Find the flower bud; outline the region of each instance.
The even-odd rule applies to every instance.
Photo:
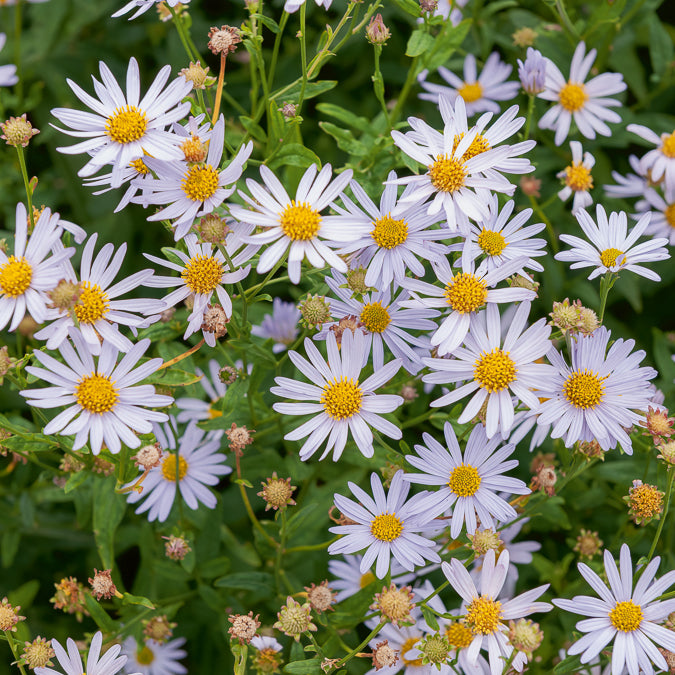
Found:
[[[374,45],[384,45],[391,36],[391,33],[384,23],[381,14],[378,13],[371,18],[366,30],[366,37],[369,42]]]

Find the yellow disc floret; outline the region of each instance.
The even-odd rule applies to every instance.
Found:
[[[356,382],[352,379],[348,379],[343,376],[328,383],[324,387],[320,401],[324,406],[326,413],[335,420],[340,420],[349,418],[360,411],[362,403],[362,391]]]
[[[575,112],[582,109],[588,99],[588,94],[587,94],[583,83],[575,83],[569,82],[563,86],[559,93],[559,103],[564,109],[570,112]]]
[[[665,218],[667,222],[671,227],[675,228],[675,201],[666,207],[663,213]]]
[[[473,496],[479,488],[482,481],[477,469],[471,465],[461,464],[453,469],[447,484],[451,491],[459,497],[466,497]]]
[[[139,664],[144,666],[148,666],[153,662],[155,658],[154,654],[150,648],[144,645],[143,648],[137,651],[136,655],[136,659]]]
[[[188,467],[187,461],[181,456],[170,454],[162,462],[161,471],[164,478],[170,482],[176,482],[176,476],[178,476],[178,480],[182,480],[187,473]]]
[[[458,90],[458,94],[463,98],[466,103],[471,103],[479,100],[482,96],[483,92],[481,84],[477,81],[472,83],[464,83]]]
[[[11,297],[16,297],[24,294],[29,287],[32,279],[32,267],[25,258],[21,257],[9,256],[7,264],[0,265],[0,288],[3,293]]]
[[[619,257],[624,255],[624,252],[618,249],[614,248],[609,248],[604,250],[600,254],[600,258],[602,265],[608,268],[615,266]]]
[[[589,190],[593,188],[593,180],[590,169],[586,168],[582,163],[573,164],[565,168],[565,182],[572,190],[576,192]]]
[[[387,327],[391,321],[391,318],[387,308],[382,306],[379,302],[375,302],[364,305],[363,309],[360,316],[361,321],[370,332],[375,333],[382,333]]]
[[[420,641],[420,637],[410,637],[401,645],[400,652],[401,662],[406,666],[419,668],[423,666],[423,662],[422,658],[414,659],[409,659],[404,656],[413,649],[416,644]]]
[[[604,380],[607,376],[601,377],[595,372],[586,369],[582,371],[573,371],[566,380],[563,386],[563,393],[568,402],[578,408],[584,409],[593,408],[601,402],[604,394]]]
[[[381,541],[392,542],[400,536],[403,530],[404,523],[394,514],[384,513],[375,517],[371,523],[371,534],[377,539]]]
[[[489,256],[496,256],[501,254],[508,244],[503,235],[499,232],[483,229],[477,238],[477,242],[482,251]]]
[[[129,166],[135,170],[139,175],[147,175],[151,172],[141,157],[130,162]]]
[[[467,313],[475,311],[485,304],[487,297],[487,285],[473,274],[469,273],[459,273],[453,277],[452,281],[445,288],[444,294],[448,303],[452,309],[461,313]]]
[[[219,174],[217,170],[207,163],[206,165],[197,165],[190,167],[184,176],[181,182],[181,187],[186,196],[192,201],[197,202],[206,200],[214,195],[218,187]]]
[[[462,156],[462,161],[466,161],[490,149],[491,146],[486,138],[480,134],[477,134],[471,143],[469,147]],[[463,132],[454,136],[452,154],[454,154],[460,142],[465,134]]]
[[[459,650],[467,648],[473,640],[473,634],[470,628],[465,623],[459,622],[452,622],[447,628],[445,632],[445,637],[452,649],[457,649]]]
[[[517,370],[514,362],[509,355],[509,352],[505,352],[499,348],[495,348],[490,352],[482,352],[479,358],[476,360],[474,370],[474,379],[479,383],[481,388],[485,389],[490,393],[499,392],[505,388],[516,379]]]
[[[617,602],[615,606],[609,614],[610,623],[618,630],[624,632],[630,632],[638,629],[643,619],[643,613],[640,605],[635,604],[632,600]]]
[[[280,225],[285,235],[294,241],[307,241],[312,239],[316,236],[320,229],[322,219],[320,214],[307,203],[303,203],[297,204],[293,199],[280,215]]]
[[[75,389],[75,394],[77,402],[81,407],[91,413],[102,414],[113,410],[119,397],[113,381],[107,376],[92,372],[91,375],[85,376],[81,379]]]
[[[477,597],[467,607],[466,621],[473,633],[487,635],[494,632],[498,628],[501,618],[501,602],[494,600],[489,597]]]
[[[200,255],[196,255],[191,258],[181,273],[181,277],[185,283],[193,293],[211,294],[221,282],[223,274],[222,263],[212,257],[207,257]]]
[[[145,112],[132,105],[128,105],[122,108],[117,108],[113,114],[107,120],[105,126],[106,133],[112,141],[122,144],[130,143],[141,139],[144,135],[147,129],[147,117]]]
[[[89,324],[93,324],[104,316],[108,311],[108,296],[102,290],[98,284],[92,284],[87,281],[81,282],[81,292],[77,303],[74,307],[74,312],[79,322]]]
[[[661,152],[668,158],[675,158],[675,131],[669,135],[664,135],[662,138],[662,144],[660,148]]]
[[[428,172],[431,183],[438,191],[452,193],[464,186],[467,173],[464,167],[464,161],[447,155],[438,155],[434,163],[428,167]]]
[[[405,242],[408,236],[408,226],[405,220],[395,220],[389,214],[374,221],[374,227],[371,233],[371,237],[377,244],[380,248],[392,249]]]

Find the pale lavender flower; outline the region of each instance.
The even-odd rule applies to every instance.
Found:
[[[545,90],[546,64],[546,60],[538,50],[528,47],[525,63],[518,58],[519,67],[518,72],[521,84],[523,88],[528,95],[536,95]]]

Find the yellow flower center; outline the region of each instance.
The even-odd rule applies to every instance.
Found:
[[[376,579],[373,573],[369,571],[361,576],[359,584],[361,589],[366,587]]]
[[[11,297],[16,297],[23,294],[29,288],[32,277],[32,267],[25,258],[21,257],[9,256],[7,263],[0,266],[0,288],[2,292]]]
[[[142,665],[149,665],[153,662],[155,658],[154,654],[151,649],[145,646],[143,648],[137,651],[136,658],[137,662]]]
[[[377,539],[381,541],[391,542],[399,537],[403,530],[403,522],[393,514],[385,513],[375,517],[371,523],[371,534]]]
[[[212,257],[206,257],[202,255],[196,255],[191,258],[181,273],[181,278],[193,293],[210,294],[214,291],[221,281],[223,273],[222,264],[216,259]]]
[[[675,201],[674,203],[669,204],[664,211],[664,215],[667,222],[671,227],[675,228]]]
[[[638,629],[643,619],[643,613],[640,605],[636,605],[631,599],[627,601],[617,602],[615,607],[609,614],[610,621],[617,630],[624,632],[630,632]]]
[[[601,262],[605,267],[609,268],[617,264],[617,260],[620,256],[624,255],[624,252],[615,248],[610,248],[605,250],[600,253],[600,258]]]
[[[313,239],[319,231],[321,226],[321,215],[307,203],[296,204],[293,199],[290,205],[286,207],[280,216],[280,223],[282,230],[286,236],[294,241],[305,241]]]
[[[563,392],[566,399],[575,407],[585,409],[594,407],[601,402],[604,394],[604,385],[603,381],[607,376],[602,378],[596,373],[586,369],[582,371],[573,371],[563,385]]]
[[[92,372],[91,375],[85,376],[81,379],[75,389],[75,394],[77,402],[82,408],[92,413],[99,414],[105,413],[110,411],[114,408],[119,397],[113,381],[107,376]]]
[[[448,303],[452,309],[461,313],[468,313],[476,310],[485,304],[487,296],[487,288],[484,282],[471,273],[459,273],[453,277],[452,281],[445,288],[444,294]]]
[[[178,480],[182,480],[187,473],[188,467],[188,463],[182,456],[178,456],[174,454],[169,454],[162,462],[161,471],[164,478],[169,482],[176,482],[176,477],[178,474]]]
[[[135,170],[139,175],[146,175],[150,173],[150,170],[144,162],[142,158],[134,160],[130,162],[129,166]]]
[[[474,495],[479,488],[482,481],[477,469],[471,465],[461,464],[453,469],[447,484],[451,491],[459,497],[468,497]]]
[[[217,409],[212,406],[207,410],[208,419],[215,419],[223,415],[222,411]]]
[[[373,222],[374,227],[371,233],[372,238],[381,248],[391,249],[405,242],[408,236],[408,226],[405,220],[395,220],[388,215]]]
[[[482,352],[480,356],[475,363],[474,374],[474,379],[479,382],[481,388],[485,389],[490,393],[501,391],[516,379],[517,370],[514,361],[510,358],[509,353],[495,347],[491,352]]]
[[[187,197],[193,201],[204,201],[214,195],[218,187],[219,172],[210,165],[197,165],[189,168],[181,182],[181,187]]]
[[[662,139],[662,144],[660,150],[666,157],[671,158],[675,158],[675,130],[674,132]]]
[[[482,97],[482,92],[483,92],[481,84],[479,82],[467,83],[465,82],[458,90],[459,95],[463,98],[465,102],[470,103],[474,102],[478,100]]]
[[[508,244],[503,235],[499,232],[483,229],[479,235],[477,241],[478,244],[484,253],[490,256],[496,256],[501,254]]]
[[[477,134],[469,147],[462,156],[462,161],[466,161],[490,149],[490,144],[484,136]],[[454,137],[452,155],[455,152],[461,140],[466,135],[462,132]]]
[[[565,179],[566,185],[570,187],[573,191],[585,191],[593,188],[593,179],[590,170],[581,164],[573,164],[565,168]]]
[[[479,634],[487,635],[494,632],[498,628],[501,617],[501,602],[493,600],[488,597],[477,597],[468,605],[466,619],[468,625],[473,634]]]
[[[654,485],[642,484],[631,488],[629,495],[629,503],[636,516],[647,519],[651,518],[663,511],[663,493],[658,490]]]
[[[429,178],[433,186],[438,190],[444,192],[453,192],[464,186],[467,173],[464,167],[464,161],[460,159],[456,159],[446,155],[439,155],[434,163],[428,167]]]
[[[400,654],[402,662],[405,666],[418,667],[423,667],[423,662],[421,658],[415,659],[408,659],[404,656],[420,641],[420,637],[410,637],[401,645]]]
[[[360,319],[368,330],[373,333],[382,333],[390,323],[391,319],[387,308],[382,306],[378,301],[373,303],[366,304],[361,312]]]
[[[180,146],[185,158],[189,162],[202,162],[206,157],[207,152],[206,147],[201,141],[198,136],[193,135],[184,141]]]
[[[74,308],[74,312],[79,322],[83,323],[92,324],[99,320],[107,313],[108,309],[107,303],[108,299],[107,294],[103,292],[99,285],[85,281],[81,283],[82,290],[78,302]]]
[[[320,401],[324,405],[324,409],[331,418],[338,420],[349,418],[360,411],[362,402],[362,391],[356,382],[352,379],[347,380],[344,376],[325,385]]]
[[[145,134],[147,127],[147,117],[145,112],[131,105],[121,108],[117,108],[113,114],[107,120],[105,126],[106,134],[115,142],[122,144],[130,143],[141,139]]]
[[[559,94],[559,101],[563,108],[570,112],[576,112],[582,108],[588,99],[588,94],[586,93],[585,86],[581,83],[576,83],[568,82],[561,90]]]
[[[445,637],[452,649],[457,649],[459,650],[467,648],[471,643],[473,639],[473,634],[470,629],[466,624],[459,622],[454,622],[448,626],[445,632]]]

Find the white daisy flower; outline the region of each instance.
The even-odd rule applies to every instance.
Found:
[[[286,0],[284,7],[284,11],[290,13],[294,13],[304,4],[306,0]],[[315,0],[316,5],[324,7],[326,10],[330,8],[332,0]]]
[[[162,93],[172,68],[168,65],[162,68],[144,97],[140,100],[140,76],[137,60],[131,57],[127,71],[126,96],[105,63],[98,63],[103,85],[93,77],[95,91],[99,99],[92,97],[71,80],[66,81],[77,97],[95,112],[85,112],[64,108],[52,109],[52,114],[70,129],[58,129],[69,135],[89,139],[72,146],[57,148],[61,152],[68,154],[88,153],[92,157],[77,174],[82,177],[90,177],[105,165],[113,164],[111,186],[116,187],[121,185],[124,172],[132,161],[148,155],[159,160],[169,161],[183,158],[183,152],[178,148],[181,138],[170,132],[164,130],[166,126],[182,118],[189,112],[190,102],[179,103],[192,90],[192,83],[181,76],[172,81]]]
[[[83,666],[76,642],[70,638],[66,639],[67,652],[55,638],[50,641],[59,664],[67,675],[79,675],[86,672],[90,675],[116,675],[125,665],[127,661],[127,656],[119,654],[122,649],[121,645],[112,645],[101,658],[102,634],[99,630],[93,635],[86,662],[86,669]],[[35,675],[61,675],[60,672],[49,667],[35,667]],[[129,675],[143,675],[136,672]]]
[[[275,343],[272,349],[273,353],[279,353],[287,349],[295,340],[298,334],[298,324],[301,318],[301,312],[294,303],[284,301],[277,297],[273,301],[273,309],[271,314],[266,314],[260,325],[252,325],[251,334],[264,339],[273,339]]]
[[[623,199],[624,198],[643,197],[650,184],[648,175],[643,173],[640,167],[640,160],[634,155],[630,155],[628,159],[631,167],[635,173],[629,173],[624,176],[616,171],[612,171],[611,175],[617,184],[615,185],[604,185],[603,187],[608,197]]]
[[[240,192],[241,197],[251,206],[253,211],[238,205],[230,205],[231,215],[240,221],[266,228],[264,232],[244,237],[245,241],[255,244],[271,244],[260,256],[257,266],[258,273],[267,273],[288,251],[288,272],[291,282],[296,284],[300,282],[301,263],[305,256],[313,267],[322,268],[327,264],[341,272],[347,272],[346,264],[332,249],[341,244],[353,242],[361,233],[362,225],[343,216],[326,216],[321,213],[342,191],[352,178],[353,170],[346,170],[331,182],[332,168],[327,163],[318,174],[315,163],[306,170],[297,188],[295,199],[291,199],[281,183],[271,170],[264,165],[260,166],[260,173],[267,189],[249,178],[246,183],[252,197]]]
[[[475,270],[473,250],[475,246],[470,240],[464,246],[461,259],[461,271],[454,275],[448,261],[440,265],[433,265],[434,270],[443,288],[414,279],[408,279],[404,287],[411,291],[415,299],[403,302],[403,306],[412,307],[450,308],[450,312],[430,338],[431,345],[437,347],[438,355],[443,356],[454,352],[462,343],[479,315],[479,310],[485,306],[489,307],[500,302],[516,302],[535,299],[536,293],[529,289],[513,287],[495,289],[491,287],[522,269],[527,262],[525,257],[506,261],[500,267],[488,270],[486,265],[479,271]],[[420,298],[417,293],[423,293],[430,297]]]
[[[512,395],[532,409],[538,408],[539,400],[533,391],[547,389],[554,372],[552,366],[536,362],[550,350],[549,336],[551,329],[543,318],[526,328],[526,323],[530,308],[530,302],[522,302],[509,324],[508,330],[503,338],[499,311],[495,305],[489,305],[485,311],[476,316],[462,348],[455,349],[452,359],[433,358],[423,360],[434,372],[422,377],[423,381],[431,383],[464,383],[431,403],[432,407],[447,406],[471,394],[473,396],[458,419],[458,424],[465,424],[475,417],[487,401],[486,428],[487,437],[491,438],[498,432],[506,433],[514,424],[514,405]]]
[[[311,339],[305,339],[304,344],[309,362],[293,350],[288,353],[293,364],[310,380],[311,384],[283,377],[275,378],[276,385],[269,391],[280,397],[299,399],[304,403],[275,403],[272,409],[286,415],[314,415],[311,419],[284,436],[287,441],[308,437],[299,452],[301,460],[309,459],[327,437],[326,446],[320,458],[325,458],[332,448],[334,462],[340,458],[350,432],[364,457],[373,457],[373,436],[370,426],[391,438],[401,439],[402,433],[399,427],[379,415],[395,411],[403,402],[402,396],[375,394],[374,390],[388,382],[401,367],[401,361],[397,359],[389,362],[361,383],[359,379],[367,340],[362,331],[345,330],[339,350],[334,332],[329,333],[326,340],[328,361],[323,358]]]
[[[555,259],[572,263],[570,267],[574,269],[589,267],[594,268],[588,278],[589,280],[608,272],[618,273],[623,270],[631,271],[639,275],[655,281],[661,281],[660,275],[638,263],[659,261],[671,258],[665,247],[669,241],[664,238],[651,239],[636,245],[636,241],[645,231],[650,221],[651,216],[650,212],[643,214],[628,234],[627,227],[627,217],[624,211],[610,213],[609,219],[602,205],[598,204],[596,208],[597,225],[584,209],[580,209],[575,215],[583,231],[590,241],[571,235],[561,234],[559,238],[574,248],[555,254]]]
[[[409,482],[440,487],[426,499],[425,508],[435,515],[445,513],[452,508],[451,537],[457,539],[465,525],[468,534],[474,534],[477,528],[477,517],[483,527],[495,529],[495,521],[509,521],[518,516],[512,506],[496,493],[501,491],[516,494],[529,494],[530,490],[523,481],[502,474],[518,466],[518,460],[506,460],[515,450],[513,443],[497,449],[501,441],[500,437],[487,440],[483,426],[479,424],[474,427],[468,440],[463,454],[460,448],[451,423],[446,422],[444,428],[445,448],[428,433],[421,435],[425,445],[414,445],[416,455],[406,455],[407,462],[424,473],[406,473],[402,478]]]
[[[179,3],[185,5],[189,4],[190,0],[131,0],[120,9],[110,16],[116,18],[125,14],[131,11],[136,10],[134,14],[127,20],[131,20],[136,18],[152,7],[157,5],[164,1],[165,1],[167,5],[173,8]]]
[[[375,372],[384,366],[385,345],[394,358],[400,359],[404,368],[413,375],[423,367],[420,353],[414,350],[413,346],[424,350],[429,356],[430,342],[426,336],[419,337],[409,334],[409,330],[433,331],[438,327],[431,319],[439,315],[436,310],[423,308],[404,309],[402,303],[408,299],[409,295],[408,291],[401,291],[394,299],[389,289],[363,294],[361,301],[353,297],[350,289],[346,287],[346,278],[335,270],[332,277],[325,277],[325,282],[338,299],[327,297],[332,317],[339,320],[347,316],[357,316],[365,333],[366,345],[362,367],[368,362],[372,346],[372,364]],[[336,322],[324,323],[321,331],[314,336],[314,340],[324,340]]]
[[[119,171],[114,174],[113,171],[103,174],[99,174],[83,180],[84,187],[103,187],[91,193],[95,196],[106,193],[114,189],[113,184],[113,178],[121,184],[130,183],[117,206],[114,208],[114,213],[119,212],[129,204],[138,191],[139,187],[133,180],[149,174],[150,170],[145,163],[143,158],[139,158],[131,161],[128,166],[124,167]]]
[[[646,188],[644,195],[644,199],[637,202],[635,209],[639,217],[648,212],[652,213],[648,225],[644,232],[645,235],[650,235],[654,237],[662,237],[668,240],[669,245],[675,245],[675,188],[671,189],[666,188],[663,196],[653,188]]]
[[[438,4],[433,16],[441,16],[446,19],[449,19],[452,26],[458,25],[462,19],[462,8],[466,5],[469,0],[438,0]],[[423,21],[421,18],[419,21]]]
[[[435,542],[418,534],[435,527],[431,523],[436,514],[428,511],[419,512],[428,493],[421,493],[412,497],[406,502],[410,485],[403,480],[403,471],[398,471],[392,479],[389,491],[386,497],[379,476],[375,473],[371,473],[372,498],[356,484],[348,482],[350,490],[360,503],[355,502],[338,494],[334,494],[335,506],[356,524],[333,526],[328,531],[343,536],[327,548],[330,555],[354,553],[366,549],[359,568],[363,574],[376,562],[375,575],[381,580],[390,569],[390,560],[392,556],[407,570],[411,571],[425,564],[425,559],[434,562],[440,562],[440,558],[434,549]]]
[[[188,250],[188,255],[179,250],[171,248],[167,252],[181,260],[180,264],[148,254],[144,254],[147,259],[181,273],[179,278],[175,277],[153,276],[144,283],[149,287],[161,288],[179,286],[162,299],[167,307],[171,307],[193,294],[193,305],[184,336],[185,339],[201,328],[205,311],[215,293],[227,317],[232,315],[232,300],[222,284],[234,284],[247,276],[250,270],[250,264],[231,273],[222,252],[209,243],[199,243],[196,234],[188,234],[184,240]]]
[[[508,551],[503,551],[496,560],[494,549],[486,554],[480,580],[480,594],[464,565],[454,558],[448,563],[442,563],[442,569],[446,577],[466,605],[466,622],[474,636],[467,650],[467,659],[469,663],[476,663],[480,651],[487,642],[491,675],[501,675],[506,661],[514,651],[508,640],[508,628],[502,621],[522,618],[533,613],[550,611],[553,607],[548,603],[535,601],[550,586],[547,584],[525,592],[503,603],[498,598],[507,576],[510,560]],[[524,663],[520,658],[521,670]]]
[[[576,596],[571,600],[563,599],[552,600],[555,605],[566,611],[591,617],[576,623],[576,629],[586,634],[568,649],[569,655],[581,654],[581,664],[592,662],[612,640],[612,673],[619,674],[626,666],[629,674],[654,673],[654,667],[665,672],[669,667],[657,646],[671,652],[675,651],[675,633],[659,624],[675,609],[675,599],[656,601],[675,581],[675,571],[671,571],[659,578],[654,579],[661,559],[657,556],[646,566],[633,587],[633,570],[629,546],[624,543],[621,548],[619,569],[610,551],[604,550],[604,565],[609,588],[590,567],[583,563],[578,563],[579,572],[600,597]]]
[[[358,205],[345,196],[341,195],[346,211],[335,204],[333,208],[340,214],[350,215],[363,223],[363,234],[350,244],[340,249],[338,254],[352,254],[351,264],[367,267],[364,283],[371,287],[382,287],[388,285],[394,280],[400,285],[408,269],[416,276],[424,276],[426,270],[420,259],[440,261],[445,255],[447,247],[434,241],[448,237],[447,231],[429,228],[443,219],[443,213],[428,215],[426,206],[420,203],[407,203],[405,198],[412,188],[408,186],[399,200],[397,184],[385,184],[378,208],[356,181],[352,181],[350,186]],[[398,175],[392,170],[388,176],[388,181],[395,181]]]
[[[591,174],[591,170],[595,163],[595,158],[588,152],[583,152],[581,143],[577,141],[571,141],[570,146],[572,153],[572,163],[555,176],[565,181],[565,187],[558,192],[558,196],[563,202],[568,200],[570,196],[574,195],[571,214],[575,215],[579,209],[585,208],[594,203],[589,191],[593,188],[593,178]]]
[[[442,66],[437,69],[439,73],[449,86],[435,84],[427,81],[428,70],[422,71],[418,77],[418,82],[426,92],[419,95],[420,99],[432,101],[438,103],[440,97],[447,97],[452,104],[460,96],[466,104],[467,115],[471,116],[476,113],[485,111],[499,113],[500,109],[499,101],[509,101],[517,96],[519,88],[519,82],[506,81],[512,70],[512,66],[503,62],[497,52],[492,52],[486,61],[480,75],[477,74],[476,60],[474,54],[466,54],[463,69],[463,79],[458,77],[448,69]]]
[[[250,644],[259,651],[264,651],[266,650],[276,652],[282,651],[283,647],[274,637],[266,636],[260,636],[256,635],[251,639]]]
[[[178,437],[176,422],[173,417],[162,427],[153,424],[153,431],[163,449],[168,451],[163,458],[160,465],[151,469],[147,477],[142,484],[143,489],[142,493],[131,491],[127,498],[127,503],[134,504],[142,500],[141,505],[136,509],[135,514],[148,513],[148,520],[163,522],[167,520],[176,497],[177,490],[188,508],[196,511],[202,503],[206,508],[214,509],[217,503],[217,498],[207,486],[216,486],[222,477],[232,472],[231,467],[224,465],[227,457],[219,451],[220,441],[205,439],[205,432],[197,426],[195,421],[190,422],[181,437]]]
[[[136,313],[151,315],[163,311],[166,307],[163,301],[152,299],[114,299],[148,282],[154,273],[152,269],[141,270],[111,286],[123,264],[127,248],[126,242],[122,244],[114,255],[115,247],[110,243],[103,246],[98,255],[93,259],[98,234],[93,234],[86,243],[82,254],[79,283],[72,265],[68,262],[64,266],[61,277],[80,286],[81,291],[75,306],[69,311],[61,311],[59,317],[34,335],[38,340],[46,340],[47,349],[56,349],[66,340],[70,329],[75,325],[75,321],[92,354],[100,354],[102,337],[120,350],[127,353],[134,344],[118,330],[118,324],[129,326],[133,329],[146,327],[159,319],[159,315],[141,318]]]
[[[163,161],[149,157],[143,159],[145,163],[157,177],[148,174],[136,179],[136,187],[141,190],[141,194],[132,198],[132,202],[141,204],[146,207],[150,205],[169,205],[147,217],[147,221],[173,220],[174,236],[176,241],[183,238],[189,231],[196,217],[210,213],[235,191],[236,181],[240,178],[243,168],[253,149],[252,141],[243,146],[223,171],[218,169],[223,154],[224,120],[222,114],[213,129],[206,158],[204,163],[187,163],[171,161]]]
[[[376,669],[374,667],[367,671],[366,675],[394,675],[398,673],[402,675],[447,675],[451,672],[448,666],[442,664],[440,672],[434,665],[422,663],[422,659],[417,657],[416,653],[411,653],[417,643],[421,641],[430,630],[422,618],[421,611],[416,607],[410,612],[415,622],[410,626],[386,624],[378,634],[369,644],[372,650],[375,650],[378,644],[386,640],[390,648],[398,652],[398,660],[391,666],[387,666]]]
[[[9,324],[9,330],[14,331],[23,319],[27,311],[38,324],[44,322],[48,316],[47,304],[50,302],[46,292],[56,287],[63,274],[63,265],[75,252],[74,248],[61,248],[52,253],[52,248],[59,242],[63,231],[59,226],[59,215],[45,208],[36,223],[32,234],[28,237],[28,218],[25,206],[18,202],[16,209],[16,221],[14,251],[9,257],[0,248],[0,330]]]
[[[24,390],[19,393],[26,398],[29,405],[39,408],[68,407],[49,422],[43,430],[43,434],[75,435],[73,450],[80,450],[87,442],[95,455],[99,453],[104,442],[112,454],[120,452],[122,442],[129,448],[139,447],[141,441],[134,432],[143,434],[152,432],[152,422],[163,422],[169,418],[165,413],[149,410],[145,407],[164,407],[173,404],[172,396],[156,395],[154,385],[136,385],[162,366],[162,358],[150,359],[138,367],[134,367],[150,345],[150,339],[139,340],[117,363],[119,350],[108,341],[103,341],[100,356],[95,359],[90,352],[88,345],[79,331],[72,329],[70,334],[76,349],[66,340],[58,347],[65,364],[38,350],[33,351],[33,355],[44,368],[27,366],[26,371],[54,386],[45,388]]]
[[[546,89],[537,97],[550,101],[556,101],[555,105],[544,114],[539,121],[539,128],[555,130],[555,145],[561,145],[568,135],[573,118],[579,131],[586,138],[594,139],[597,134],[610,137],[611,131],[606,122],[616,123],[621,121],[620,115],[608,108],[621,106],[621,101],[607,97],[623,91],[627,88],[621,73],[603,73],[593,78],[589,82],[584,82],[594,62],[596,55],[596,49],[592,49],[586,54],[586,44],[582,40],[576,48],[571,63],[569,80],[565,79],[556,65],[548,58],[546,66]]]
[[[190,116],[184,125],[178,122],[172,125],[171,130],[177,135],[184,139],[180,146],[183,152],[185,161],[190,162],[202,162],[208,157],[208,146],[215,129],[204,113],[201,113],[195,117]]]
[[[607,353],[611,332],[602,326],[589,336],[578,335],[569,342],[571,368],[554,348],[546,355],[556,370],[537,386],[539,396],[544,399],[539,410],[538,424],[553,424],[550,437],[564,439],[567,448],[577,441],[597,440],[604,451],[615,447],[618,441],[627,454],[632,454],[632,442],[625,430],[645,418],[634,411],[647,411],[652,394],[649,381],[659,374],[651,367],[638,367],[646,355],[642,349],[631,354],[635,340],[616,339]]]
[[[136,670],[143,675],[182,675],[188,672],[186,667],[178,660],[188,655],[185,650],[180,648],[187,641],[182,637],[161,643],[151,639],[146,639],[141,647],[133,637],[127,637],[122,644],[122,653],[128,658],[126,670]]]
[[[667,189],[675,189],[675,130],[671,133],[662,133],[660,136],[647,127],[635,124],[628,124],[627,130],[636,134],[656,147],[648,152],[639,160],[640,174],[644,175],[648,174],[651,182],[658,183],[664,179]]]
[[[0,67],[0,86],[14,86],[19,80],[16,74],[17,69],[15,65],[4,65]],[[6,42],[6,33],[0,33],[0,50],[1,52]]]

